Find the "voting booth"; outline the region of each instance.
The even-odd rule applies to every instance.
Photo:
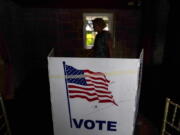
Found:
[[[133,135],[138,108],[138,104],[140,91],[142,62],[142,54],[140,58],[129,59],[129,58],[87,58],[53,57],[53,49],[48,56],[48,66],[49,74],[50,90],[52,109],[53,126],[54,130],[54,135]]]

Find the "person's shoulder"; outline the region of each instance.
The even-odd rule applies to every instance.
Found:
[[[108,31],[103,31],[103,35],[109,38],[111,38],[111,33]]]
[[[105,35],[111,35],[109,31],[104,31],[100,34]]]
[[[110,34],[110,32],[105,30],[102,32],[105,34]]]

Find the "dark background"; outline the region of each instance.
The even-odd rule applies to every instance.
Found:
[[[115,40],[116,45],[113,51],[114,57],[119,58],[130,58],[139,57],[140,51],[144,48],[144,53],[142,85],[139,106],[139,114],[143,116],[147,119],[160,131],[164,111],[165,99],[167,96],[176,102],[180,102],[178,93],[179,85],[179,54],[178,50],[179,40],[179,18],[178,0],[117,0],[111,0],[107,1],[101,0],[93,0],[89,1],[79,0],[74,1],[68,0],[53,0],[49,1],[27,0],[0,0],[0,31],[6,41],[6,45],[9,51],[14,70],[15,86],[15,97],[11,100],[6,100],[6,105],[11,127],[14,133],[19,135],[22,134],[52,134],[52,123],[47,66],[47,56],[51,48],[55,48],[55,52],[56,56],[76,57],[85,57],[86,52],[83,48],[83,33],[82,29],[83,23],[82,13],[86,12],[111,12],[114,14],[115,26]]]

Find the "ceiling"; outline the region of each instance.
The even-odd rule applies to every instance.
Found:
[[[102,8],[104,9],[121,8],[136,7],[137,3],[137,1],[141,1],[139,0],[10,0],[13,1],[18,5],[22,7],[34,7],[51,8]]]

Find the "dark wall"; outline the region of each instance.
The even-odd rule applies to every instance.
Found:
[[[113,51],[114,57],[138,57],[137,51],[141,14],[140,10],[135,8],[129,9],[124,9],[120,10],[114,9],[108,10],[110,9],[63,9],[41,8],[21,8],[15,4],[13,5],[8,5],[9,9],[6,13],[2,15],[1,27],[3,28],[8,42],[9,48],[11,50],[12,60],[14,64],[15,68],[16,78],[17,84],[27,77],[27,76],[32,74],[34,70],[39,70],[43,68],[47,68],[47,62],[46,58],[51,48],[55,48],[55,52],[57,56],[72,57],[86,57],[86,51],[83,47],[83,12],[110,12],[114,14],[115,32],[115,47]]]
[[[179,87],[179,80],[175,78],[177,78],[178,77],[180,65],[179,56],[180,58],[179,48],[180,40],[179,42],[180,29],[180,25],[179,27],[180,22],[178,18],[179,18],[179,12],[180,10],[178,4],[179,1],[177,0],[171,0],[173,1],[169,1],[170,5],[168,24],[167,31],[166,42],[165,46],[164,65],[165,73],[167,74],[166,85],[166,89],[168,89],[165,94],[172,98],[177,102],[179,103],[180,101],[180,96],[178,93],[177,87]]]
[[[179,11],[178,0],[171,0],[170,2],[169,0],[170,7],[170,11],[168,15],[169,17],[168,21],[168,25],[167,29],[168,33],[166,37],[165,54],[164,60],[166,63],[167,64],[172,64],[172,65],[177,67],[179,64],[179,60],[176,59],[179,58],[179,41],[180,29],[180,25],[179,27],[180,22],[178,18],[179,18]]]
[[[17,38],[18,34],[14,34],[17,33],[18,33],[22,30],[19,28],[17,23],[14,23],[15,17],[16,15],[17,17],[18,9],[17,11],[18,6],[10,1],[0,0],[0,32],[4,41],[5,41],[7,50],[11,56],[10,58],[9,56],[9,61],[12,65],[13,63],[14,75],[18,78],[15,78],[20,81],[23,75],[23,71],[22,73],[21,70],[24,71],[23,66],[21,61],[22,57],[21,53],[19,53],[20,48],[21,50],[20,38]],[[18,84],[19,81],[17,81]]]
[[[92,8],[111,9],[118,8],[116,9],[123,8],[127,8],[129,2],[131,3],[133,2],[135,4],[139,2],[141,2],[141,0],[113,0],[109,1],[99,0],[92,0],[89,2],[82,0],[75,0],[77,1],[71,0],[42,0],[44,1],[38,0],[25,0],[27,1],[21,0],[10,0],[13,1],[17,4],[24,7],[35,8],[54,8],[65,9],[69,8],[73,9],[86,8]]]
[[[54,4],[55,8],[40,8],[38,5],[34,7],[28,8],[21,5],[17,5],[13,3],[8,3],[4,2],[0,6],[0,29],[5,36],[10,50],[14,67],[17,85],[21,84],[23,80],[27,79],[30,76],[36,77],[41,70],[47,68],[47,62],[46,58],[51,48],[55,48],[56,56],[77,57],[86,57],[86,52],[83,48],[83,23],[82,12],[110,12],[114,13],[115,31],[115,47],[113,50],[113,57],[129,58],[138,56],[143,47],[145,50],[145,58],[144,62],[143,75],[140,106],[144,113],[160,125],[163,111],[164,99],[168,96],[174,99],[178,99],[176,87],[178,87],[178,79],[175,79],[175,74],[177,77],[178,65],[178,58],[180,53],[178,53],[179,37],[179,26],[180,22],[178,20],[178,8],[177,0],[166,1],[162,0],[147,0],[143,2],[142,7],[123,8],[116,8],[114,9],[112,5],[103,10],[99,5],[97,9],[88,7],[87,9],[78,8],[74,8],[72,2],[71,4],[72,8],[64,8],[66,7],[59,8]],[[152,104],[153,106],[156,109],[152,109]],[[115,4],[118,7],[118,4]]]
[[[167,97],[171,98],[175,102],[179,103],[179,96],[177,88],[180,80],[176,79],[179,73],[179,52],[178,50],[179,42],[178,38],[180,29],[179,24],[180,23],[178,19],[179,15],[179,11],[178,0],[157,0],[159,1],[153,0],[147,0],[143,6],[143,23],[141,35],[142,39],[140,45],[145,48],[145,62],[143,70],[143,74],[141,94],[140,108],[142,109],[144,114],[148,117],[155,123],[156,123],[158,128],[161,129],[161,125],[163,118],[164,109],[165,103],[165,98]]]

